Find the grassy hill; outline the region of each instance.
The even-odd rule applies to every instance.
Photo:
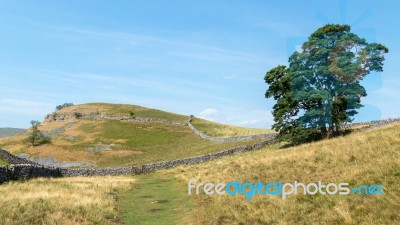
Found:
[[[193,202],[193,224],[200,224],[396,224],[400,219],[400,147],[400,125],[392,125],[384,128],[363,132],[358,132],[346,136],[284,149],[278,144],[272,145],[261,150],[228,157],[202,164],[178,167],[174,169],[158,172],[164,177],[173,177],[185,185],[192,178],[198,178],[198,182],[228,182],[236,180],[243,182],[255,182],[260,179],[265,182],[281,180],[285,182],[292,182],[297,181],[306,183],[322,181],[326,184],[332,182],[336,183],[347,182],[351,185],[363,185],[381,184],[384,188],[384,195],[360,195],[352,194],[343,196],[339,195],[293,195],[284,200],[279,196],[262,196],[258,195],[249,200],[245,200],[245,196],[209,196],[203,195],[190,197]]]
[[[188,126],[181,126],[164,122],[152,121],[142,122],[138,121],[118,120],[99,118],[79,118],[73,115],[106,115],[113,116],[161,118],[171,121],[186,123],[189,117],[153,109],[130,105],[94,103],[73,106],[62,109],[51,115],[40,125],[39,129],[52,137],[51,143],[33,147],[25,142],[26,134],[0,139],[0,146],[14,153],[27,153],[32,156],[48,157],[52,156],[56,161],[71,162],[90,162],[96,167],[100,167],[136,165],[152,162],[177,159],[220,151],[238,146],[254,144],[257,140],[227,143],[216,143],[204,140],[194,134]],[[231,133],[232,126],[217,124],[201,120],[208,125],[200,128],[206,132],[210,126],[210,133],[215,127],[222,130],[221,134]],[[234,127],[236,134],[250,134],[262,132],[261,130]],[[52,120],[57,117],[62,119]]]
[[[14,128],[0,128],[0,138],[12,136],[22,132],[23,130],[24,132],[24,129]]]
[[[274,132],[273,130],[265,129],[249,128],[245,128],[236,126],[232,126],[213,122],[199,118],[194,117],[192,120],[192,125],[197,129],[205,134],[209,136],[218,137],[240,136],[243,136],[257,134],[261,134]]]

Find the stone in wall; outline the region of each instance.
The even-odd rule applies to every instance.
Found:
[[[129,167],[111,168],[91,169],[69,169],[65,168],[60,170],[63,177],[64,176],[99,176],[114,175],[133,174],[140,173],[140,170],[133,166]]]
[[[8,181],[9,180],[7,168],[6,166],[0,166],[0,184],[1,184]]]
[[[27,159],[22,158],[14,155],[5,150],[1,149],[0,150],[0,157],[2,158],[8,162],[12,164],[31,164],[36,165],[38,164]]]

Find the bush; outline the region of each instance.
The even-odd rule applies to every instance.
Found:
[[[80,119],[83,115],[82,113],[78,112],[74,112],[74,115],[76,119]]]
[[[69,107],[75,105],[72,103],[65,103],[61,105],[57,105],[56,107],[56,111],[60,110],[64,108]]]
[[[135,113],[133,111],[129,111],[129,115],[133,118],[135,118]]]
[[[31,123],[31,132],[28,137],[27,140],[32,146],[36,146],[48,143],[52,140],[51,139],[50,137],[46,137],[39,129],[38,127],[40,123],[39,121],[32,120]]]

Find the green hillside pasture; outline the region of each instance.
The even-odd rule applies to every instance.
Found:
[[[193,118],[192,121],[192,125],[197,129],[205,134],[209,136],[218,137],[240,136],[242,136],[258,134],[271,133],[275,131],[269,129],[265,129],[249,128],[227,125],[214,122],[213,122],[198,118]]]

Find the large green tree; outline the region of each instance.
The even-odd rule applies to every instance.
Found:
[[[276,101],[272,112],[275,120],[274,129],[279,132],[278,138],[298,143],[317,139],[341,132],[344,123],[351,122],[358,109],[362,107],[361,98],[367,95],[366,90],[359,82],[372,71],[383,72],[384,53],[388,53],[388,48],[381,44],[375,43],[369,43],[364,39],[351,32],[349,25],[329,24],[316,30],[302,46],[301,50],[293,53],[289,58],[289,66],[277,66],[266,73],[265,82],[270,85],[266,93],[267,98],[273,97]]]

